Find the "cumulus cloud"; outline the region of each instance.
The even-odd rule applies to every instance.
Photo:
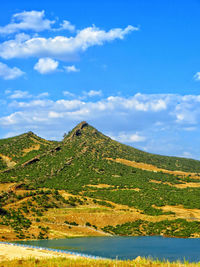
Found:
[[[73,32],[75,31],[75,26],[72,24],[70,24],[72,23],[66,20],[62,20],[64,21],[61,23],[59,28],[55,29],[54,30],[54,31],[67,30]]]
[[[5,26],[1,27],[0,28],[0,34],[9,34],[21,31],[31,30],[36,32],[40,32],[44,30],[47,30],[51,29],[51,25],[55,23],[55,21],[50,21],[52,20],[45,19],[45,12],[43,11],[22,11],[24,12],[17,13],[13,15],[10,23]]]
[[[7,96],[7,98],[12,99],[18,99],[16,100],[21,99],[34,98],[38,99],[41,98],[45,98],[49,96],[49,93],[48,92],[44,92],[37,95],[33,95],[28,92],[28,91],[17,90],[11,91],[13,90],[5,90],[5,92],[4,92]],[[17,107],[19,103],[23,103],[21,102],[13,102],[9,105],[13,104],[13,106]]]
[[[90,47],[98,45],[102,45],[106,42],[110,42],[116,39],[123,39],[130,32],[138,30],[139,29],[130,25],[124,29],[118,28],[112,29],[108,31],[101,30],[95,26],[89,27],[79,31],[74,37],[57,36],[48,38],[40,37],[34,37],[27,40],[23,40],[23,38],[14,38],[16,39],[6,41],[0,44],[0,56],[5,59],[17,58],[38,57],[50,57],[63,60],[70,60],[80,53],[86,50]]]
[[[74,66],[76,65],[72,65],[70,66],[64,66],[64,69],[68,72],[79,72],[80,70],[79,69]]]
[[[127,130],[134,128],[134,131],[137,132],[150,125],[157,127],[163,128],[166,122],[169,122],[169,128],[171,124],[179,125],[177,121],[178,114],[183,114],[185,117],[188,111],[196,118],[191,124],[195,121],[198,125],[200,116],[199,97],[195,95],[194,99],[185,98],[179,95],[151,95],[137,94],[129,98],[123,97],[113,96],[97,101],[86,101],[77,98],[77,99],[70,100],[60,99],[56,101],[46,99],[39,101],[22,103],[24,102],[18,102],[18,107],[31,107],[31,105],[40,107],[42,105],[48,108],[43,110],[43,113],[48,121],[48,116],[46,116],[51,110],[55,114],[56,112],[62,114],[62,117],[73,119],[76,118],[79,120],[85,119],[92,120],[101,118],[103,122],[112,121],[112,125],[126,125]],[[15,91],[11,98],[18,98],[22,96],[27,96],[28,92]],[[182,122],[185,122],[184,127],[194,127],[194,125],[188,125],[189,122],[182,117]],[[64,95],[76,96],[75,95],[65,90]],[[6,117],[1,118],[1,123],[6,119]],[[89,91],[90,95],[94,95],[94,92]],[[26,113],[25,108],[20,114]],[[40,111],[37,116],[41,117]],[[134,125],[133,125],[129,122],[134,122]],[[33,116],[31,112],[29,116]],[[36,107],[35,112],[38,111]],[[26,116],[28,116],[27,112]]]
[[[15,90],[14,92],[10,92],[11,94],[9,96],[10,99],[16,99],[27,98],[31,98],[32,97],[31,93],[30,95],[28,91]]]
[[[40,58],[36,64],[35,63],[34,69],[40,73],[40,74],[44,74],[51,73],[55,71],[56,71],[57,68],[59,64],[59,62],[47,57],[48,58]]]
[[[13,68],[7,67],[9,66],[5,64],[0,62],[0,77],[1,77],[5,80],[10,80],[15,79],[25,74],[24,72],[19,69],[20,68],[14,67]]]
[[[64,91],[62,92],[64,96],[75,97],[75,94],[72,93],[68,91]]]

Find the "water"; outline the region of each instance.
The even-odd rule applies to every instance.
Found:
[[[155,237],[89,237],[73,238],[54,240],[23,241],[16,242],[19,243],[49,248],[53,248],[65,250],[70,250],[76,252],[80,252],[92,255],[109,258],[128,259],[133,259],[139,256],[146,257],[150,257],[156,259],[174,261],[179,260],[184,261],[184,259],[191,262],[196,262],[200,261],[200,239],[187,239]]]

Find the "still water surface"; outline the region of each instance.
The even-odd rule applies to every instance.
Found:
[[[194,262],[200,261],[200,239],[187,239],[156,237],[90,237],[74,238],[54,240],[23,241],[16,242],[31,245],[43,247],[60,249],[65,250],[70,250],[76,252],[80,252],[92,255],[104,257],[109,258],[128,259],[132,259],[138,256],[156,258],[161,259],[159,260],[165,259],[171,261],[179,260],[183,261],[184,259],[191,262],[196,261]]]

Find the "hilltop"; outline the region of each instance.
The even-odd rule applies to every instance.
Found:
[[[115,141],[100,132],[86,122],[81,122],[59,142],[45,140],[30,132],[14,137],[0,140],[0,190],[1,216],[0,239],[37,238],[58,237],[78,235],[160,235],[183,237],[200,237],[200,161],[189,159],[156,155],[142,151]]]

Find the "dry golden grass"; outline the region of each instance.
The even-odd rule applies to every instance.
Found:
[[[90,259],[77,257],[73,258],[55,257],[46,257],[48,258],[43,258],[37,259],[33,258],[29,259],[17,259],[9,261],[3,261],[0,266],[5,267],[61,267],[87,267],[85,266],[92,267],[129,267],[127,266],[136,267],[150,267],[148,266],[157,267],[195,267],[200,266],[200,263],[193,263],[183,262],[185,263],[177,262],[173,262],[171,263],[167,261],[163,262],[162,262],[158,260],[152,260],[139,257],[134,260],[129,260],[123,261],[119,260],[101,259]]]
[[[0,192],[7,192],[11,190],[11,187],[12,189],[14,185],[15,187],[16,183],[3,183],[1,184],[0,185]]]
[[[12,161],[13,160],[9,157],[2,154],[0,154],[0,156],[2,159],[6,164],[8,168],[11,168],[15,166],[16,164],[16,162]]]
[[[39,150],[40,148],[40,144],[37,144],[33,146],[28,148],[23,149],[24,155],[34,150]]]
[[[198,209],[187,209],[181,206],[173,206],[165,205],[167,206],[159,207],[160,208],[164,211],[170,211],[175,212],[176,216],[179,218],[190,219],[194,219],[200,221],[200,210]]]
[[[105,158],[108,160],[114,161],[128,166],[132,166],[132,167],[144,170],[155,172],[161,172],[175,175],[176,176],[180,175],[178,176],[187,177],[189,175],[192,177],[190,178],[199,179],[200,179],[200,177],[196,175],[196,173],[187,172],[179,171],[172,171],[156,167],[156,166],[149,164],[138,162],[128,160],[119,158],[115,159],[109,158]]]
[[[123,188],[119,190],[122,191],[134,191],[138,192],[142,189],[138,188]],[[120,189],[112,189],[109,191],[117,191]]]
[[[172,185],[178,188],[185,188],[189,187],[196,188],[200,187],[200,183],[197,183],[192,182],[188,183],[178,184]]]
[[[114,186],[106,184],[98,184],[96,185],[88,184],[86,185],[90,187],[101,188],[105,188],[114,187]]]
[[[51,144],[52,142],[47,140],[40,137],[40,139],[44,141],[44,142],[45,143],[41,142],[33,137],[30,137],[31,140],[36,143],[43,145]]]
[[[196,188],[200,187],[200,183],[188,182],[189,183],[184,182],[186,183],[176,184],[172,184],[168,182],[166,182],[162,183],[162,181],[154,180],[150,180],[150,182],[160,184],[165,184],[169,185],[173,187],[179,188],[183,189],[181,188],[188,188],[188,187],[192,188]]]

